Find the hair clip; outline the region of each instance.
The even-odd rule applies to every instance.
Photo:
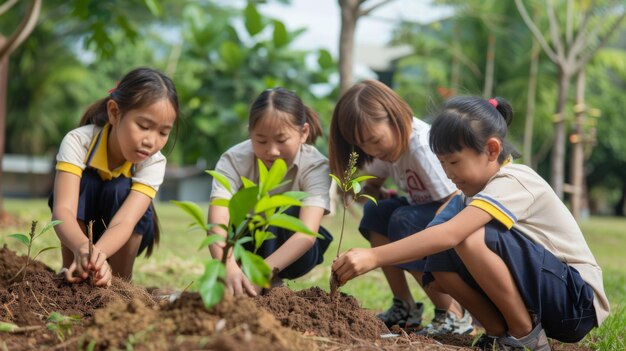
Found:
[[[112,88],[108,90],[108,92],[110,95],[114,93],[119,85],[119,81],[117,82],[116,83],[115,87]]]
[[[488,100],[489,103],[495,107],[499,106],[498,105],[498,103],[496,99],[492,98]]]

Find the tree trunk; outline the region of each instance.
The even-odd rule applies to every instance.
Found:
[[[531,53],[530,69],[529,74],[527,94],[527,106],[526,111],[524,132],[523,151],[523,158],[524,162],[527,166],[532,167],[532,142],[534,127],[534,118],[536,99],[536,95],[538,75],[538,67],[540,50],[540,46],[537,40],[533,38]]]
[[[8,55],[4,55],[3,57],[0,57],[0,223],[4,217],[3,188],[3,170],[2,166],[5,147],[5,136],[6,114],[7,88],[8,66]],[[0,36],[0,47],[6,44],[6,39],[2,36]]]
[[[494,72],[495,60],[495,56],[496,36],[493,34],[489,34],[488,39],[488,46],[486,56],[485,82],[483,93],[483,98],[487,99],[492,97],[493,92]]]
[[[584,146],[585,138],[583,128],[586,108],[584,92],[585,88],[585,70],[583,67],[577,75],[576,90],[576,99],[574,124],[572,134],[570,141],[572,143],[570,173],[572,188],[571,195],[571,210],[572,214],[576,220],[580,219],[582,204],[584,164]]]
[[[551,157],[551,168],[550,179],[552,188],[560,199],[563,199],[564,181],[565,140],[565,127],[564,108],[567,98],[571,74],[564,69],[564,67],[560,67],[559,76],[558,99],[554,119],[554,135],[552,152]]]
[[[360,1],[356,0],[339,0],[341,16],[341,24],[339,46],[339,65],[340,87],[340,94],[343,94],[352,85],[353,79],[353,63],[354,41]]]

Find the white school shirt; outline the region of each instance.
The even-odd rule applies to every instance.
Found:
[[[547,182],[532,169],[524,165],[507,163],[490,179],[485,188],[471,198],[465,198],[466,204],[480,208],[488,213],[507,228],[514,228],[534,242],[543,246],[563,262],[575,268],[580,274],[583,279],[594,291],[594,303],[597,319],[599,325],[606,319],[610,310],[609,303],[603,288],[602,270],[598,265],[586,242],[583,234],[571,213],[554,192]]]
[[[131,190],[137,190],[153,199],[164,179],[166,164],[166,158],[159,152],[134,165],[128,161],[112,171],[108,167],[107,143],[111,125],[107,123],[104,127],[93,125],[85,125],[70,131],[63,138],[56,158],[57,162],[56,166],[57,170],[71,173],[81,177],[84,170],[87,166],[96,169],[101,179],[105,181],[122,176],[132,179]]]
[[[363,173],[381,178],[392,178],[400,190],[406,193],[409,203],[414,204],[424,204],[444,199],[457,190],[455,184],[448,179],[442,167],[440,162],[430,148],[429,141],[430,125],[414,117],[412,124],[412,129],[408,149],[393,163],[376,159],[364,167]]]
[[[310,196],[301,200],[303,206],[313,206],[323,208],[327,214],[330,209],[330,201],[329,192],[331,183],[330,172],[327,158],[323,155],[312,145],[303,144],[297,152],[292,164],[288,169],[283,181],[289,180],[288,184],[276,189],[271,193],[283,193],[287,191],[306,191]],[[252,143],[249,139],[232,147],[223,154],[216,165],[215,170],[226,177],[234,192],[243,187],[241,176],[245,177],[257,183],[259,178],[257,160],[252,147]],[[233,195],[215,179],[213,179],[210,200],[217,198],[230,199]]]

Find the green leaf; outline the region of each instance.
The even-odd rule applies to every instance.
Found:
[[[23,244],[27,246],[31,245],[30,244],[30,238],[27,236],[26,235],[17,233],[18,234],[12,234],[8,235],[8,236],[17,240]]]
[[[289,38],[288,33],[285,26],[282,22],[276,20],[272,22],[274,23],[273,41],[274,45],[276,48],[280,48],[288,44],[289,42]]]
[[[310,196],[311,195],[307,192],[301,191],[288,191],[281,194],[283,195],[291,197],[297,200],[301,200]]]
[[[255,285],[263,287],[269,287],[269,283],[271,278],[272,273],[270,268],[262,257],[246,250],[242,255],[241,260],[241,268],[244,273]]]
[[[258,230],[254,233],[255,240],[254,238],[255,244],[255,252],[260,248],[264,241],[275,238],[277,237],[272,233],[266,231]]]
[[[263,186],[267,181],[268,174],[269,172],[267,168],[263,162],[259,159],[257,159],[257,163],[259,171],[259,185],[261,188],[261,194],[264,194],[263,190],[264,186]]]
[[[231,185],[230,184],[225,176],[215,171],[211,170],[204,171],[212,176],[215,179],[224,187],[231,193],[232,193]]]
[[[242,183],[244,188],[248,188],[257,186],[258,185],[251,180],[243,176],[241,176]]]
[[[230,200],[229,199],[217,198],[213,200],[210,203],[211,206],[228,207],[229,205]]]
[[[339,188],[343,190],[344,188],[342,181],[336,176],[334,174],[330,174],[330,176],[332,179],[336,184]]]
[[[47,251],[59,248],[58,246],[50,246],[52,247],[47,247],[42,249],[33,256],[32,260],[34,260],[42,253],[46,251]]]
[[[186,201],[179,201],[171,200],[170,202],[174,204],[190,215],[195,222],[199,227],[203,229],[208,230],[208,228],[202,211],[198,205],[192,202]]]
[[[368,179],[372,179],[377,178],[377,177],[369,175],[362,175],[364,176],[360,176],[354,179],[353,181],[359,182],[359,183],[363,181]]]
[[[236,193],[234,194],[229,203],[230,222],[234,225],[238,226],[245,220],[247,216],[255,206],[257,202],[258,187],[253,187],[241,189]]]
[[[19,328],[19,326],[11,323],[5,322],[1,322],[0,320],[0,332],[13,332]]]
[[[299,219],[295,217],[286,214],[280,213],[276,213],[269,218],[267,222],[268,225],[282,228],[297,232],[315,236],[319,238],[324,238],[320,234],[312,231]]]
[[[377,200],[373,197],[369,195],[365,194],[360,194],[359,197],[364,197],[370,200],[376,204],[377,204]]]
[[[248,32],[250,36],[254,36],[263,30],[263,25],[262,18],[260,14],[257,10],[253,2],[249,2],[245,9],[244,13],[245,17],[245,25]]]
[[[155,16],[160,16],[160,15],[162,12],[162,8],[159,2],[154,0],[144,0],[145,5],[147,6],[151,13]]]
[[[302,206],[301,202],[289,196],[280,194],[276,195],[270,196],[265,196],[260,199],[256,205],[255,209],[255,213],[260,213],[272,209],[278,208],[282,206],[298,206],[298,207]]]
[[[277,187],[281,182],[285,175],[287,171],[286,162],[282,159],[277,159],[272,165],[270,169],[267,177],[264,182],[260,183],[261,189],[261,194],[265,194],[271,191]]]
[[[205,269],[203,274],[198,281],[199,287],[199,292],[206,308],[210,308],[221,301],[223,297],[225,288],[223,281],[226,275],[225,267],[220,260],[212,259],[205,264]]]
[[[329,51],[324,49],[320,49],[319,52],[318,61],[318,65],[323,69],[327,69],[334,68],[335,64]]]
[[[361,189],[362,189],[360,183],[353,180],[354,181],[350,181],[350,187],[348,187],[353,189],[355,194],[356,194],[360,193]]]
[[[41,229],[40,234],[42,234],[46,232],[53,227],[57,225],[62,223],[62,221],[60,220],[54,220],[49,222]]]
[[[224,241],[225,239],[222,235],[216,234],[210,234],[201,242],[198,249],[200,250],[206,248],[211,245],[219,241]]]
[[[222,62],[228,67],[230,71],[234,71],[242,66],[246,55],[243,48],[237,43],[232,41],[226,41],[221,43],[219,51]]]

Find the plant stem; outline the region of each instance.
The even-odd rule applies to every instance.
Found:
[[[88,262],[88,266],[91,261],[92,256],[93,252],[93,221],[89,221],[88,233],[89,247]],[[90,269],[89,274],[89,279],[90,285],[93,289],[94,284],[93,279],[93,273]]]
[[[22,278],[23,281],[25,281],[27,270],[28,265],[29,267],[31,250],[35,234],[36,227],[38,222],[34,219],[31,224],[31,230],[29,234],[30,238],[29,244],[27,250],[26,262],[23,267]]]
[[[342,223],[341,228],[339,241],[337,249],[336,257],[340,256],[339,255],[342,243],[343,235],[344,231],[346,214],[347,210],[347,206],[345,204],[345,200],[344,198],[344,203],[342,217]]]

